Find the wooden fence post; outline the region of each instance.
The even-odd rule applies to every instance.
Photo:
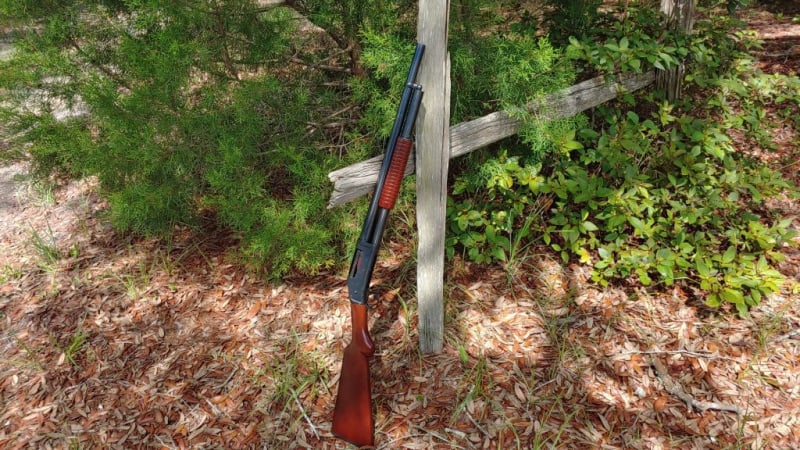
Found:
[[[417,289],[420,349],[423,354],[438,352],[443,348],[444,324],[444,264],[447,187],[447,177],[450,155],[450,63],[447,48],[449,13],[449,0],[419,0],[418,41],[426,46],[417,81],[423,86],[424,95],[416,127],[416,164],[418,244],[417,275]]]
[[[667,17],[666,27],[680,29],[687,33],[691,33],[694,21],[695,5],[694,0],[661,0],[660,9]],[[681,96],[682,82],[685,75],[685,66],[682,62],[676,67],[664,70],[660,70],[656,72],[656,87],[664,91],[668,100],[671,102],[677,99]]]

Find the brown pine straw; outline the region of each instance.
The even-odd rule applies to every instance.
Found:
[[[276,286],[250,276],[226,256],[227,236],[209,231],[204,241],[185,231],[169,247],[160,242],[117,236],[100,217],[103,206],[88,181],[57,191],[54,205],[37,202],[35,192],[20,187],[17,205],[5,210],[0,266],[15,273],[0,288],[2,334],[0,440],[1,448],[110,448],[345,448],[330,435],[330,416],[349,316],[341,273],[289,280]],[[694,293],[679,287],[657,294],[641,290],[598,289],[586,281],[586,267],[564,266],[535,251],[508,271],[454,261],[447,283],[447,345],[441,355],[418,355],[411,272],[407,268],[410,249],[392,240],[376,273],[371,328],[379,349],[372,363],[378,448],[526,448],[544,442],[560,448],[725,448],[734,445],[792,448],[800,444],[800,359],[797,330],[800,325],[800,307],[792,292],[770,297],[745,320],[703,309]],[[64,257],[48,268],[29,240],[31,229],[46,230],[48,224]],[[798,254],[790,251],[782,269],[789,277],[797,273]],[[82,334],[86,341],[68,355],[68,349]]]

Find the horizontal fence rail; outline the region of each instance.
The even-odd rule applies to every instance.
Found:
[[[650,71],[642,74],[622,74],[614,76],[602,76],[593,78],[545,96],[540,100],[526,106],[527,110],[546,120],[571,117],[581,112],[611,100],[623,93],[636,91],[654,82],[656,72]],[[502,111],[498,111],[471,121],[461,123],[450,127],[450,159],[461,156],[511,136],[519,132],[521,124],[519,120]],[[384,155],[379,155],[367,160],[330,172],[328,176],[334,187],[327,208],[334,208],[373,191]],[[415,173],[414,162],[415,158],[411,157],[406,167],[405,176]]]

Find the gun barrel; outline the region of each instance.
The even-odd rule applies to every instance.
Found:
[[[403,125],[405,121],[410,101],[414,90],[416,78],[425,48],[423,44],[417,43],[415,50],[407,76],[406,84],[403,88],[401,99],[390,136],[387,144],[383,162],[379,174],[374,194],[369,207],[368,211],[360,237],[361,240],[367,240],[374,234],[373,229],[375,225],[376,214],[379,207],[378,202],[390,164],[392,155]]]
[[[424,45],[417,44],[400,103],[372,200],[369,207],[351,263],[348,278],[348,288],[350,301],[359,304],[367,304],[368,288],[388,213],[386,206],[394,205],[402,175],[394,174],[392,183],[387,183],[387,178],[393,165],[403,164],[401,169],[393,169],[404,171],[410,149],[410,143],[404,142],[398,146],[400,136],[409,138],[418,112],[422,94],[422,87],[414,82],[424,50]],[[395,158],[395,151],[399,148],[402,154],[400,158]],[[383,191],[388,185],[393,191],[384,195]]]
[[[403,127],[400,133],[400,137],[407,139],[410,139],[412,130],[414,127],[416,119],[421,103],[423,92],[420,85],[414,85],[412,95]]]

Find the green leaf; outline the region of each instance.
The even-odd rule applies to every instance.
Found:
[[[675,254],[668,248],[661,248],[657,251],[656,255],[659,259],[669,261],[674,261],[675,257]]]
[[[743,303],[737,303],[736,306],[737,311],[740,317],[744,318],[747,317],[748,313],[748,307],[746,303],[742,302]]]
[[[646,270],[640,267],[636,269],[636,272],[639,278],[639,281],[645,286],[649,286],[652,282],[652,280]]]
[[[708,278],[710,275],[710,270],[703,257],[698,257],[696,261],[696,268],[699,275],[704,278]]]
[[[492,248],[492,256],[496,259],[500,261],[505,262],[507,261],[506,253],[504,249],[498,246],[496,246]]]
[[[756,271],[759,272],[763,272],[769,269],[769,265],[765,257],[762,254],[759,259],[756,266]]]
[[[750,294],[751,298],[753,299],[754,305],[756,305],[760,304],[762,297],[762,293],[757,289],[751,289]]]
[[[585,264],[590,262],[591,261],[591,257],[588,251],[584,248],[580,248],[577,252],[580,258],[580,262]]]
[[[720,297],[716,294],[710,294],[707,298],[704,305],[714,308],[718,308],[721,304]]]
[[[623,215],[617,215],[609,218],[607,222],[608,226],[609,229],[613,229],[618,228],[618,227],[626,222],[626,217]]]
[[[657,266],[656,264],[656,269],[662,277],[669,279],[674,277],[673,267],[671,266],[666,265],[662,264],[658,264]]]
[[[645,230],[645,226],[643,222],[639,219],[635,217],[631,216],[627,218],[628,222],[638,231],[643,231]]]
[[[728,288],[724,288],[720,294],[721,297],[724,301],[735,304],[744,304],[745,302],[744,297],[741,291]]]
[[[722,263],[727,264],[729,264],[733,262],[736,256],[736,249],[734,246],[730,246],[725,252],[722,256]]]
[[[577,141],[571,140],[566,142],[562,145],[562,149],[566,151],[575,150],[579,150],[584,148],[583,144]]]

